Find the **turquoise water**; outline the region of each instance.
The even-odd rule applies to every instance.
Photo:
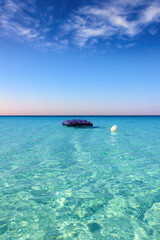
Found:
[[[98,240],[147,240],[160,240],[160,117],[82,117],[94,123],[94,128],[70,128],[60,125],[63,120],[71,119],[74,117],[0,117],[0,240],[7,240],[42,240],[68,240],[72,239],[87,240],[93,239]],[[118,133],[111,134],[110,129],[116,123],[118,127]]]

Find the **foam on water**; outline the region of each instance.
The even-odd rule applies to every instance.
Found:
[[[0,117],[0,239],[5,240],[41,240],[61,239],[68,240],[72,239],[87,240],[91,239],[102,240],[140,240],[144,239],[155,240],[160,240],[160,117],[84,117],[94,124],[94,128],[66,128],[61,125],[62,121],[74,118],[72,117]],[[118,127],[118,133],[111,133],[110,129],[115,123]]]

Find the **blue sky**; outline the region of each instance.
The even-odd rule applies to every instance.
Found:
[[[0,115],[35,114],[67,114],[104,114],[109,115],[126,114],[160,114],[160,0],[147,1],[127,0],[104,1],[90,0],[31,0],[24,2],[17,0],[1,0],[0,7]]]

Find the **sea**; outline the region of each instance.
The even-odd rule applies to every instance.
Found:
[[[160,240],[160,116],[37,116],[1,116],[0,121],[0,240],[7,240],[92,240]],[[89,120],[93,123],[93,127],[67,127],[62,125],[62,121],[76,118]],[[113,134],[110,129],[115,123],[119,130]]]

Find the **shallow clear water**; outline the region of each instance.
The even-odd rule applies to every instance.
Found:
[[[48,240],[52,239],[63,240],[73,239],[86,240],[92,239],[101,240],[133,240],[160,240],[160,117],[80,117],[92,121],[95,128],[79,128],[65,127],[60,124],[64,120],[70,119],[74,117],[0,117],[0,240],[7,240],[17,239],[22,240]],[[118,133],[111,134],[110,129],[116,123],[118,127]]]

